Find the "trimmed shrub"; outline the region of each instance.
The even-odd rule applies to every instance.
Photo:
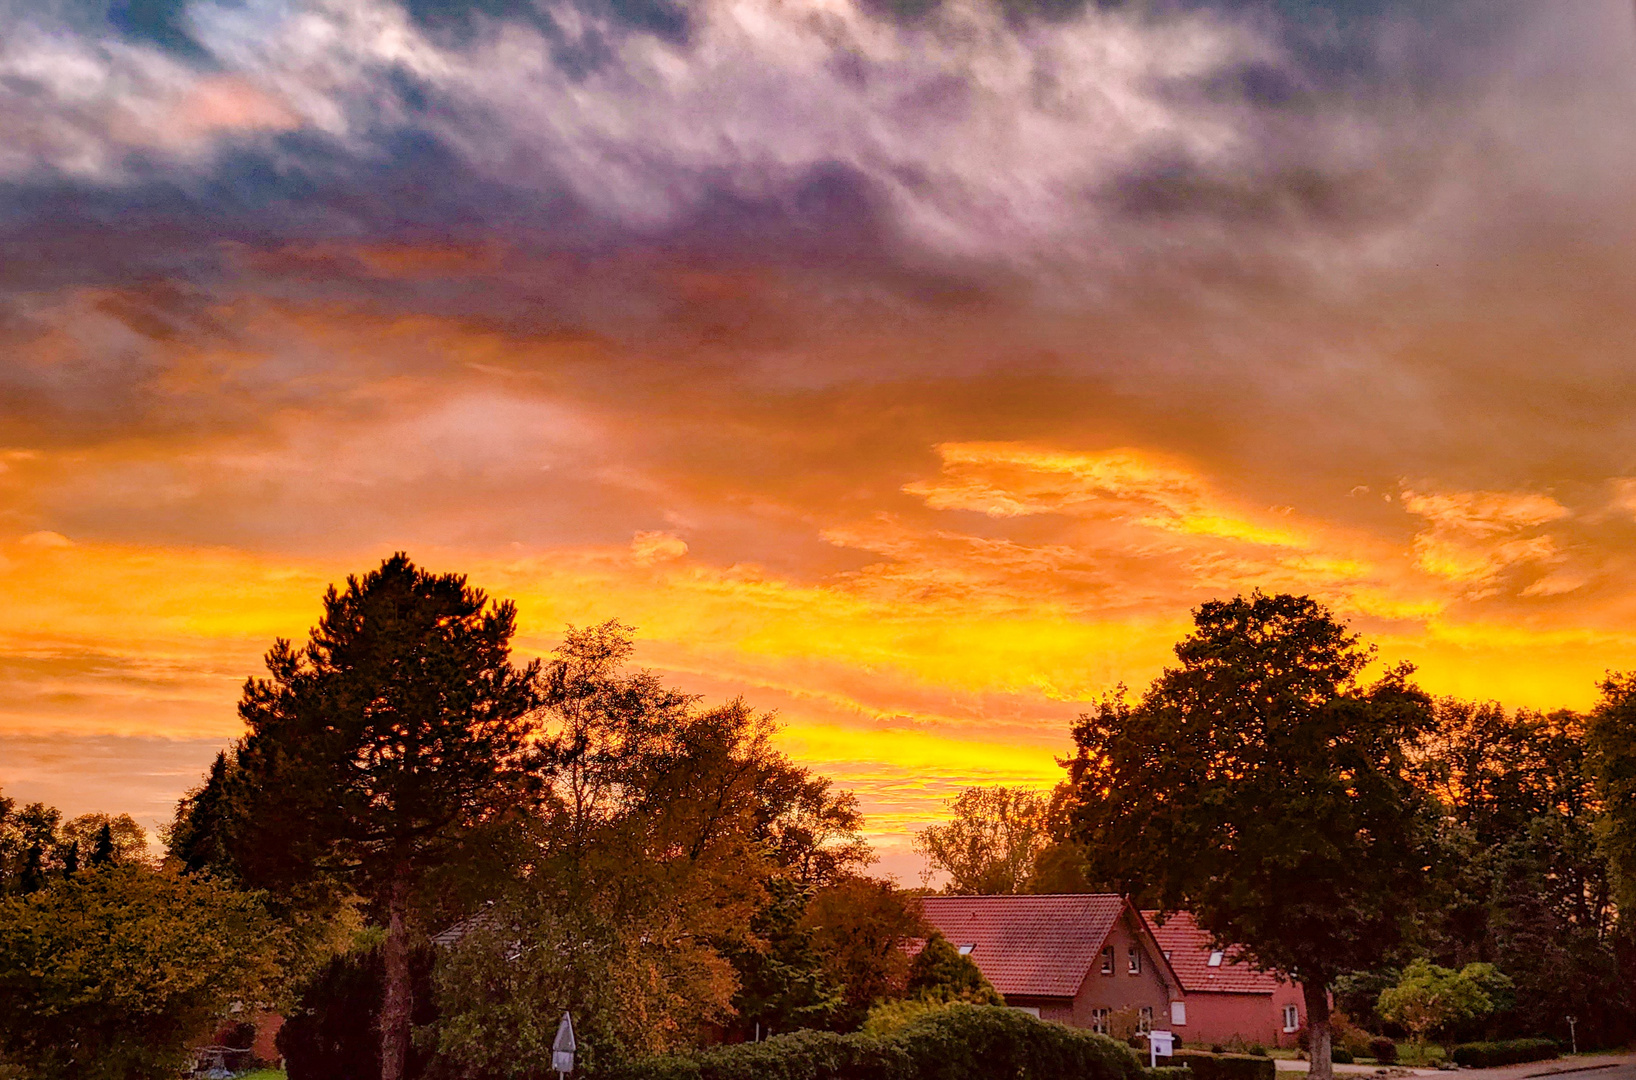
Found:
[[[955,1004],[920,1016],[885,1037],[806,1031],[777,1036],[764,1041],[716,1048],[678,1057],[656,1058],[598,1071],[598,1080],[968,1080],[987,1080],[1000,1075],[1012,1080],[1145,1080],[1145,1071],[1130,1051],[1112,1039],[1071,1028],[1004,1007]],[[1154,1080],[1198,1080],[1185,1068],[1160,1069]]]
[[[1385,1065],[1395,1064],[1398,1054],[1396,1040],[1383,1036],[1376,1036],[1369,1039],[1368,1050],[1369,1056],[1373,1057],[1378,1064]]]
[[[1331,1062],[1339,1064],[1352,1064],[1355,1060],[1353,1054],[1344,1047],[1332,1047],[1331,1052]]]
[[[1238,1054],[1218,1054],[1187,1050],[1176,1052],[1172,1060],[1177,1065],[1184,1065],[1190,1068],[1196,1080],[1276,1080],[1276,1065],[1272,1058]]]
[[[1193,1073],[1187,1066],[1159,1066],[1150,1068],[1144,1067],[1142,1071],[1142,1080],[1195,1080]]]
[[[1457,1065],[1481,1068],[1517,1064],[1553,1058],[1558,1056],[1558,1046],[1553,1040],[1540,1038],[1525,1038],[1512,1040],[1461,1044],[1452,1049],[1451,1058]]]

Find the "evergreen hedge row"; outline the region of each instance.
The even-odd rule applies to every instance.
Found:
[[[1538,1038],[1525,1038],[1513,1040],[1469,1043],[1455,1046],[1451,1052],[1451,1058],[1457,1065],[1482,1068],[1516,1064],[1548,1059],[1558,1056],[1558,1046],[1552,1039]]]
[[[1197,1080],[1275,1080],[1276,1068],[1274,1060],[1269,1057],[1240,1054],[1218,1054],[1195,1050],[1177,1049],[1172,1059],[1174,1065],[1185,1065],[1191,1069]]]
[[[598,1080],[970,1080],[1148,1080],[1145,1070],[1128,1047],[1111,1039],[1039,1019],[1013,1008],[956,1004],[916,1020],[886,1037],[807,1031],[777,1036],[761,1042],[720,1047],[685,1055],[651,1059],[599,1072]],[[1152,1070],[1155,1080],[1190,1080],[1185,1069]]]

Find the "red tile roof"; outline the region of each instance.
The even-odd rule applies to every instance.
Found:
[[[1099,955],[1102,945],[1127,904],[1123,897],[1114,894],[1022,896],[928,896],[922,900],[925,917],[956,947],[975,946],[970,956],[995,989],[1003,995],[1074,997]]]
[[[1218,992],[1273,994],[1281,982],[1275,974],[1256,971],[1243,963],[1233,963],[1230,949],[1219,966],[1211,967],[1208,961],[1213,950],[1209,934],[1198,927],[1190,913],[1172,913],[1164,924],[1160,925],[1157,911],[1144,911],[1144,915],[1161,947],[1169,956],[1170,962],[1187,993]]]

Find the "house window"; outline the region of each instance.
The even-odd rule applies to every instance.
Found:
[[[1115,952],[1114,948],[1110,946],[1103,950],[1102,957],[1101,974],[1110,976],[1114,974],[1115,962]]]
[[[1186,1026],[1187,1022],[1186,1001],[1174,1001],[1170,1003],[1171,1022],[1172,1026]]]
[[[1222,950],[1212,951],[1207,962],[1209,967],[1221,967],[1224,957]]]
[[[1144,1006],[1140,1008],[1138,1028],[1140,1032],[1145,1033],[1153,1031],[1153,1015],[1154,1009],[1150,1006]]]
[[[1040,1010],[1038,1007],[1024,1006],[1011,1006],[1016,1010],[1032,1016],[1036,1018],[1040,1017]]]
[[[1141,950],[1135,947],[1128,949],[1128,970],[1129,974],[1136,975],[1141,973]]]
[[[1109,1020],[1110,1012],[1109,1008],[1092,1008],[1091,1013],[1091,1030],[1095,1033],[1106,1035],[1111,1033]]]
[[[958,952],[959,956],[970,956],[975,948],[975,944],[967,944],[959,947]]]
[[[1299,1027],[1299,1014],[1298,1007],[1293,1004],[1286,1004],[1283,1009],[1284,1023],[1284,1031],[1288,1033],[1297,1031]]]

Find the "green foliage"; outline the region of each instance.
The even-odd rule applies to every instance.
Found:
[[[189,1039],[236,999],[256,1001],[276,974],[280,936],[256,898],[207,880],[193,880],[135,865],[105,865],[54,881],[29,895],[0,900],[0,1056],[24,1067],[35,1080],[134,1080],[174,1076]]]
[[[906,974],[905,938],[919,933],[918,915],[903,927],[907,904],[890,885],[847,875],[868,852],[857,840],[855,804],[773,750],[771,720],[738,700],[711,709],[661,683],[650,673],[623,669],[632,649],[628,628],[613,623],[571,632],[542,676],[549,787],[514,839],[514,874],[495,882],[494,901],[440,967],[437,1069],[450,1075],[525,1076],[548,1048],[561,1012],[572,1011],[586,1068],[693,1045],[706,1027],[740,1034],[807,1023],[833,1024],[853,1006],[840,989],[863,996],[857,1020],[879,993],[883,960]]]
[[[1407,752],[1433,721],[1430,699],[1409,681],[1410,668],[1393,668],[1370,686],[1358,682],[1373,653],[1310,597],[1257,594],[1204,604],[1195,613],[1195,631],[1175,647],[1179,665],[1165,670],[1134,705],[1121,696],[1107,698],[1074,728],[1079,751],[1071,766],[1078,791],[1077,827],[1093,876],[1168,910],[1190,910],[1202,929],[1237,946],[1253,964],[1289,974],[1314,992],[1307,1006],[1316,1032],[1328,1033],[1323,992],[1341,972],[1376,966],[1403,937],[1431,862],[1432,802],[1412,780]]]
[[[1455,1064],[1467,1067],[1485,1068],[1524,1063],[1555,1058],[1559,1052],[1557,1044],[1552,1039],[1538,1038],[1528,1038],[1514,1040],[1468,1043],[1455,1046],[1450,1055]]]
[[[59,836],[61,813],[56,809],[37,802],[18,808],[13,800],[0,796],[0,895],[14,895],[32,892],[44,886],[52,875],[60,876],[67,852]]]
[[[879,1038],[896,1033],[930,1014],[948,1009],[952,1005],[951,1001],[920,998],[906,998],[880,1002],[871,1008],[860,1030],[864,1034]]]
[[[1184,1065],[1172,1065],[1168,1066],[1143,1067],[1141,1071],[1142,1080],[1196,1080],[1195,1075],[1190,1068]]]
[[[765,882],[767,900],[751,917],[748,935],[724,940],[719,947],[738,975],[739,987],[734,996],[732,1028],[745,1039],[800,1028],[829,1028],[844,1006],[844,992],[829,979],[821,957],[814,946],[812,929],[802,923],[811,895],[798,881],[776,874]]]
[[[1509,981],[1488,964],[1472,964],[1459,971],[1435,965],[1422,957],[1405,968],[1397,985],[1382,992],[1377,1005],[1378,1014],[1388,1021],[1400,1024],[1423,1042],[1430,1035],[1446,1033],[1464,1024],[1484,1018],[1494,1010],[1495,1001],[1490,991],[1503,992],[1509,988]]]
[[[977,1004],[1004,1005],[1004,999],[994,989],[969,956],[964,956],[939,932],[933,929],[910,965],[907,989],[910,996],[930,1001],[965,1001]]]
[[[1619,969],[1632,945],[1621,930],[1603,829],[1603,797],[1598,791],[1598,737],[1618,742],[1617,687],[1604,687],[1603,722],[1569,713],[1507,712],[1495,704],[1476,705],[1447,699],[1437,702],[1436,724],[1417,748],[1416,771],[1445,812],[1432,879],[1413,949],[1453,968],[1478,958],[1491,959],[1515,986],[1496,995],[1491,1020],[1449,1034],[1471,1040],[1486,1031],[1566,1034],[1562,1016],[1578,1015],[1580,1038],[1589,1045],[1608,1045],[1628,1039],[1632,1029],[1629,988]]]
[[[987,1080],[1001,1076],[1016,1080],[1139,1080],[1145,1072],[1129,1049],[1108,1038],[1045,1021],[1002,1007],[956,1004],[934,1010],[884,1036],[804,1032],[677,1057],[652,1059],[597,1073],[598,1080],[811,1080]],[[1177,1070],[1166,1072],[1167,1080],[1181,1080]]]
[[[1605,810],[1601,823],[1600,837],[1615,874],[1621,905],[1628,910],[1636,910],[1636,673],[1610,673],[1600,687],[1602,695],[1592,712],[1586,734],[1586,741],[1593,755],[1595,779]]]
[[[809,905],[803,923],[811,928],[813,944],[833,985],[844,988],[844,1007],[837,1017],[838,1026],[856,1028],[876,1002],[903,996],[907,991],[911,962],[905,948],[912,940],[927,938],[931,933],[915,900],[889,882],[865,878],[851,878],[818,892]]]
[[[950,801],[951,820],[947,824],[927,827],[917,834],[914,847],[927,858],[928,871],[941,871],[950,875],[946,893],[966,895],[1016,894],[1025,890],[1041,854],[1050,844],[1048,813],[1050,804],[1046,795],[1026,788],[970,787]]]
[[[1172,1059],[1174,1065],[1184,1065],[1190,1069],[1196,1080],[1276,1080],[1276,1063],[1269,1057],[1224,1053],[1210,1053],[1194,1050],[1177,1050]]]

